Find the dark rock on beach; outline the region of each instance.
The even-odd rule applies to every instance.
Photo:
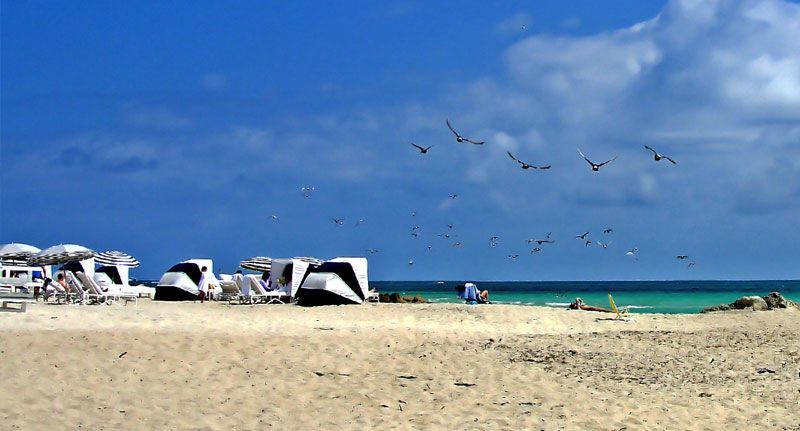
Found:
[[[403,296],[398,293],[393,293],[389,294],[379,294],[379,302],[384,303],[428,303],[428,300],[418,295],[413,296]]]
[[[745,296],[738,299],[730,304],[724,304],[707,308],[701,311],[701,313],[735,310],[741,310],[764,311],[777,309],[796,308],[800,308],[798,304],[785,298],[778,292],[773,292],[768,295],[763,297],[755,296]]]

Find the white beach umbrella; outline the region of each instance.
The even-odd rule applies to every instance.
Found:
[[[32,256],[42,251],[41,249],[27,244],[15,243],[6,244],[0,245],[0,260],[27,261]]]
[[[259,272],[271,271],[272,258],[266,257],[258,256],[243,260],[240,264],[242,268]]]
[[[126,267],[134,268],[140,265],[139,261],[133,257],[121,251],[107,251],[96,254],[95,259],[96,263],[103,265],[108,265]]]
[[[55,265],[62,264],[74,261],[80,261],[94,257],[95,251],[82,246],[73,244],[60,244],[48,248],[32,256],[28,260],[28,264],[32,266]]]

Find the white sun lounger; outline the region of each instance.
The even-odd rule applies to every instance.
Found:
[[[43,296],[46,303],[49,298],[53,298],[56,304],[65,303],[69,302],[71,299],[75,299],[75,295],[68,294],[68,292],[58,283],[52,280],[50,280],[49,284],[45,287]]]
[[[236,299],[240,298],[241,292],[239,286],[235,281],[231,279],[231,280],[219,280],[220,289],[220,293],[217,299],[222,301]]]
[[[103,291],[96,281],[82,272],[78,272],[77,276],[86,288],[90,298],[98,300],[102,297],[103,301],[114,300],[124,300],[126,306],[127,303],[132,301],[138,306],[138,295],[135,293],[126,293],[119,290],[115,290]]]
[[[88,294],[88,293],[72,271],[64,271],[65,278],[67,283],[70,288],[74,293],[75,297],[75,301],[83,304],[90,303],[96,299]]]

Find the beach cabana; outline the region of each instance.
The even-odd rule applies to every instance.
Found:
[[[196,300],[199,292],[199,284],[201,276],[201,267],[207,266],[207,276],[209,283],[220,285],[213,273],[213,261],[210,259],[190,259],[177,264],[173,266],[164,273],[156,286],[154,299],[167,301]]]
[[[367,262],[365,258],[337,258],[308,268],[306,274],[296,295],[297,302],[302,305],[327,305],[364,304],[369,294],[367,275]]]

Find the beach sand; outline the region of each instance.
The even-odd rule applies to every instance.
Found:
[[[456,304],[372,304],[360,306],[304,308],[286,305],[234,306],[218,303],[162,303],[144,300],[137,306],[62,306],[36,304],[25,313],[0,313],[0,385],[0,415],[3,429],[390,429],[800,429],[800,311],[742,312],[702,315],[637,315],[634,322],[613,321],[605,314],[509,305],[471,306]]]

